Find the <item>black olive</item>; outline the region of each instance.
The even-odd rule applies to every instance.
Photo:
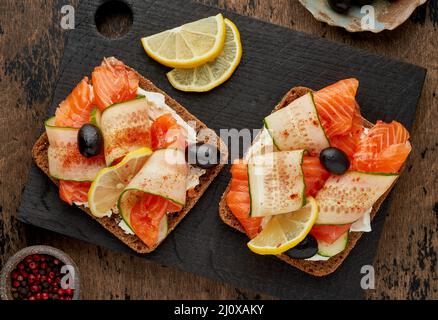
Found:
[[[91,124],[84,124],[80,129],[78,133],[78,145],[80,153],[87,158],[98,155],[101,151],[103,146],[103,140],[101,132],[97,127]]]
[[[342,150],[333,147],[329,147],[321,151],[319,158],[321,163],[325,169],[334,174],[339,175],[343,174],[348,170],[350,166],[350,162],[347,155]]]
[[[350,9],[351,5],[351,0],[328,0],[328,2],[331,8],[335,11],[339,13],[344,14]]]
[[[208,169],[213,167],[220,163],[221,156],[219,150],[214,145],[199,142],[195,144],[189,144],[186,149],[186,161],[190,164],[197,166],[204,169]]]
[[[318,251],[318,245],[317,241],[312,235],[308,234],[304,240],[303,240],[297,245],[291,249],[285,252],[285,254],[291,258],[296,259],[305,259],[313,257]]]

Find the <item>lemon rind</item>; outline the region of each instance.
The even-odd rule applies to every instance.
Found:
[[[92,214],[97,217],[101,218],[107,215],[106,213],[103,213],[97,210],[93,204],[93,201],[92,201],[96,187],[97,182],[100,177],[123,166],[132,159],[136,157],[146,156],[150,156],[153,152],[150,148],[144,147],[131,152],[127,154],[121,162],[113,166],[108,167],[104,168],[99,171],[91,185],[87,195],[88,199],[89,207]]]
[[[225,41],[226,30],[225,26],[225,22],[222,14],[217,14],[216,19],[218,20],[219,32],[216,38],[215,44],[210,51],[203,55],[190,59],[186,60],[174,59],[170,59],[162,58],[149,48],[147,44],[147,39],[150,37],[145,37],[141,39],[142,44],[144,49],[149,56],[156,61],[166,66],[173,68],[194,68],[202,65],[210,61],[214,60],[221,54]]]
[[[181,85],[173,78],[172,73],[173,70],[167,73],[167,77],[172,86],[177,89],[181,91],[188,92],[207,92],[221,85],[231,78],[241,61],[242,56],[243,52],[243,47],[241,41],[240,33],[238,29],[234,23],[230,20],[225,18],[225,23],[228,24],[233,31],[235,39],[238,44],[237,49],[237,53],[236,57],[233,62],[233,63],[226,73],[225,73],[217,80],[208,85],[200,87],[190,85],[186,86]]]
[[[300,235],[300,236],[278,247],[261,247],[255,246],[251,243],[252,241],[248,242],[247,247],[253,252],[257,254],[264,255],[277,255],[289,250],[301,242],[305,238],[312,228],[318,216],[318,206],[315,199],[310,197],[306,199],[311,203],[311,207],[313,212],[312,218],[308,224],[306,228]]]

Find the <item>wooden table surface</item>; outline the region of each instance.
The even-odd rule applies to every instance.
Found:
[[[1,0],[0,5],[0,102],[0,267],[16,251],[27,245],[44,244],[55,246],[67,252],[78,264],[82,277],[83,299],[253,299],[270,297],[163,266],[124,254],[118,253],[17,222],[14,218],[26,180],[31,161],[30,149],[38,135],[56,84],[67,31],[61,30],[59,22],[61,18],[60,5],[68,2],[60,0],[33,1],[29,0]],[[386,298],[397,299],[438,299],[438,267],[437,262],[438,240],[436,234],[438,227],[438,98],[438,0],[433,0],[417,11],[409,21],[393,32],[350,34],[340,29],[331,27],[317,21],[295,0],[198,0],[201,2],[343,43],[402,60],[427,68],[428,72],[422,96],[418,106],[412,137],[414,147],[406,171],[393,192],[393,200],[385,224],[374,266],[376,271],[376,288],[367,292],[366,297],[374,299]],[[71,2],[77,6],[77,0]]]

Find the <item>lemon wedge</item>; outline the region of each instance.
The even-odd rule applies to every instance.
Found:
[[[318,212],[318,206],[316,200],[311,197],[307,197],[307,205],[296,211],[290,213],[273,216],[268,223],[259,234],[248,243],[250,250],[258,254],[265,255],[273,255],[280,254],[294,247],[302,241],[310,231],[317,218]]]
[[[142,38],[141,41],[146,52],[151,58],[164,65],[175,68],[191,68],[199,66],[215,59],[221,53],[224,46],[226,32],[224,19],[221,13],[217,15],[209,17],[185,24],[179,27],[146,37]]]
[[[138,173],[152,153],[152,150],[148,148],[141,148],[127,154],[121,162],[116,165],[107,168],[101,169],[98,173],[89,190],[88,195],[88,200],[90,209],[93,215],[100,218],[102,217],[111,215],[111,209],[115,206],[120,195],[131,180]]]
[[[168,79],[174,88],[182,91],[193,92],[206,92],[220,85],[230,78],[241,61],[242,53],[242,46],[239,32],[234,23],[227,19],[225,19],[226,31],[225,44],[222,52],[217,59],[196,68],[188,69],[183,69],[179,68],[171,71],[167,74]]]

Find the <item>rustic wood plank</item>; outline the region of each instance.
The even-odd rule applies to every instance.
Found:
[[[59,9],[47,10],[52,7],[57,8],[58,1],[50,0],[48,5],[25,5],[9,0],[0,3],[0,95],[6,102],[1,105],[0,164],[1,189],[0,202],[2,217],[0,224],[0,262],[4,262],[10,254],[25,244],[45,243],[61,248],[71,255],[79,265],[83,279],[84,298],[98,299],[181,298],[260,298],[257,294],[219,283],[122,254],[113,252],[31,227],[23,227],[14,221],[13,217],[19,202],[21,190],[25,183],[30,162],[29,149],[39,132],[39,125],[52,94],[63,48],[64,33],[54,21],[59,20]],[[376,35],[368,34],[351,34],[315,21],[308,12],[295,1],[283,0],[260,1],[240,0],[205,0],[200,2],[221,7],[268,21],[397,58],[423,66],[429,69],[413,132],[414,152],[410,159],[408,172],[402,178],[394,193],[391,209],[386,221],[375,266],[377,280],[376,289],[367,295],[371,298],[438,298],[436,254],[438,238],[432,236],[437,229],[438,201],[437,165],[435,161],[438,151],[438,129],[433,124],[438,118],[438,56],[436,52],[438,41],[436,26],[427,18],[423,25],[408,22],[397,30]],[[35,62],[33,57],[43,57]],[[37,91],[41,94],[28,94]]]
[[[337,44],[283,28],[227,13],[227,17],[231,18],[240,28],[245,49],[245,54],[238,71],[228,83],[206,95],[189,95],[173,90],[163,76],[163,68],[146,58],[143,50],[138,50],[135,44],[143,30],[150,34],[184,22],[215,13],[215,9],[188,2],[182,9],[180,1],[172,0],[166,2],[143,1],[131,4],[136,18],[134,30],[122,38],[109,42],[95,31],[94,18],[89,14],[95,11],[100,1],[96,0],[83,1],[76,14],[77,28],[69,37],[62,61],[62,73],[57,85],[49,114],[53,114],[57,102],[65,98],[74,83],[90,72],[90,67],[98,63],[102,55],[107,56],[115,54],[152,80],[213,128],[252,128],[260,126],[260,120],[291,86],[302,85],[318,88],[347,75],[360,77],[361,85],[358,100],[362,105],[362,111],[371,121],[378,118],[388,120],[396,118],[411,128],[415,110],[423,83],[424,72],[420,68]],[[218,219],[217,208],[221,191],[225,189],[227,175],[225,171],[216,181],[183,223],[171,234],[156,253],[144,258],[197,274],[286,298],[327,297],[326,290],[336,285],[339,290],[327,292],[331,297],[362,298],[359,271],[364,264],[372,264],[376,252],[386,210],[382,210],[375,222],[373,232],[365,236],[337,273],[323,281],[317,278],[305,278],[304,274],[275,259],[263,259],[246,250],[241,239]],[[33,167],[19,211],[19,220],[119,251],[125,251],[126,247],[108,234],[77,210],[60,202],[57,189]],[[398,89],[404,86],[408,89],[404,94]],[[371,91],[374,95],[363,95]]]
[[[15,221],[14,216],[20,200],[21,191],[27,179],[27,174],[31,161],[30,149],[40,130],[40,124],[45,115],[45,110],[50,102],[59,70],[58,67],[63,51],[64,36],[58,24],[54,24],[60,12],[56,1],[49,1],[45,4],[41,2],[28,3],[7,0],[0,3],[0,98],[2,102],[0,106],[0,183],[1,187],[0,200],[0,265],[4,263],[7,257],[26,244],[26,235],[23,226]]]

